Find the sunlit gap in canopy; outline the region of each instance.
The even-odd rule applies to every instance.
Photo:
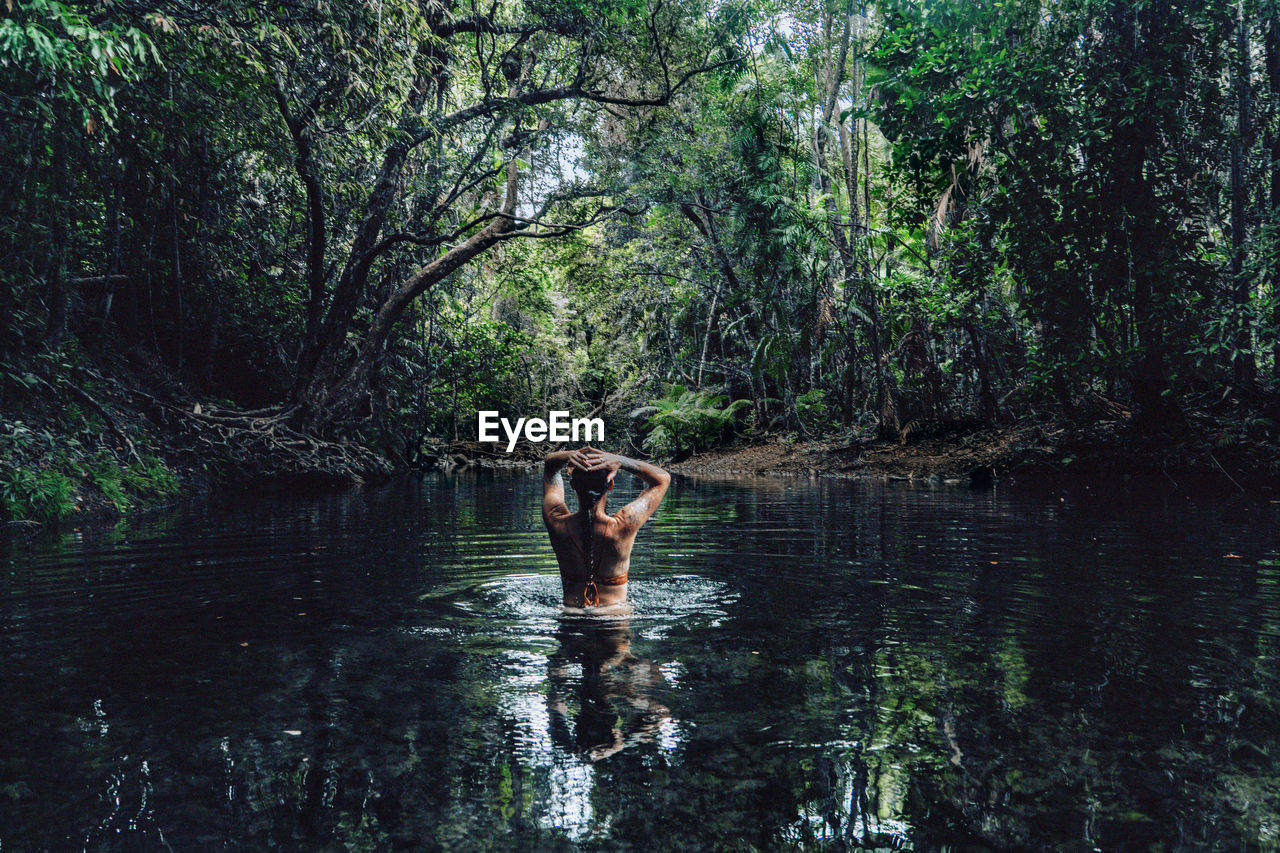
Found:
[[[543,145],[535,148],[527,153],[529,169],[525,184],[527,191],[521,193],[515,214],[525,220],[536,219],[551,197],[570,193],[575,186],[586,186],[592,178],[585,161],[586,157],[585,143],[581,134],[574,132],[552,137]]]

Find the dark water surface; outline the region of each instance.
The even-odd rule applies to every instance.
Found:
[[[555,564],[540,523],[537,479],[457,477],[318,498],[248,496],[180,510],[124,529],[6,546],[0,614],[0,851],[533,850],[1280,850],[1280,506],[1127,494],[999,494],[826,481],[679,481],[638,542],[631,569],[635,615],[614,623],[561,617]]]

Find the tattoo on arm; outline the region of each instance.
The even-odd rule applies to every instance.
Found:
[[[566,510],[564,502],[564,488],[559,466],[549,467],[543,471],[543,504],[542,509],[544,521],[549,523],[552,517],[561,514]]]
[[[628,516],[627,521],[631,523],[643,523],[647,518],[650,513],[650,503],[649,498],[642,496],[632,501],[625,509]]]
[[[651,476],[646,475],[646,471],[647,465],[636,460],[622,456],[617,456],[620,470],[623,470],[643,480],[647,483],[651,483]]]

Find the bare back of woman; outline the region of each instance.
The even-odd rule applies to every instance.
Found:
[[[562,581],[564,606],[568,609],[594,614],[618,614],[628,612],[627,587],[631,550],[637,533],[658,507],[670,483],[670,475],[659,467],[585,446],[581,450],[552,452],[545,458],[543,482],[543,519],[558,561]],[[606,510],[607,496],[618,470],[625,470],[642,479],[647,486],[638,497],[612,515]],[[578,512],[572,512],[566,505],[561,469],[571,472],[570,485],[578,497]]]

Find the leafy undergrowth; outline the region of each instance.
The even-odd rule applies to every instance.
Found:
[[[5,412],[0,418],[0,521],[51,522],[77,514],[122,514],[134,508],[157,502],[179,491],[179,477],[160,457],[148,432],[95,398],[96,389],[88,390],[68,377],[67,364],[45,360],[31,365],[31,370],[0,365],[0,396]]]
[[[54,425],[31,425],[19,420],[0,419],[0,516],[5,520],[55,521],[80,512],[110,511],[120,515],[137,506],[153,503],[177,492],[179,486],[177,478],[161,459],[149,453],[131,452],[98,442],[86,442],[76,434],[65,434]]]

